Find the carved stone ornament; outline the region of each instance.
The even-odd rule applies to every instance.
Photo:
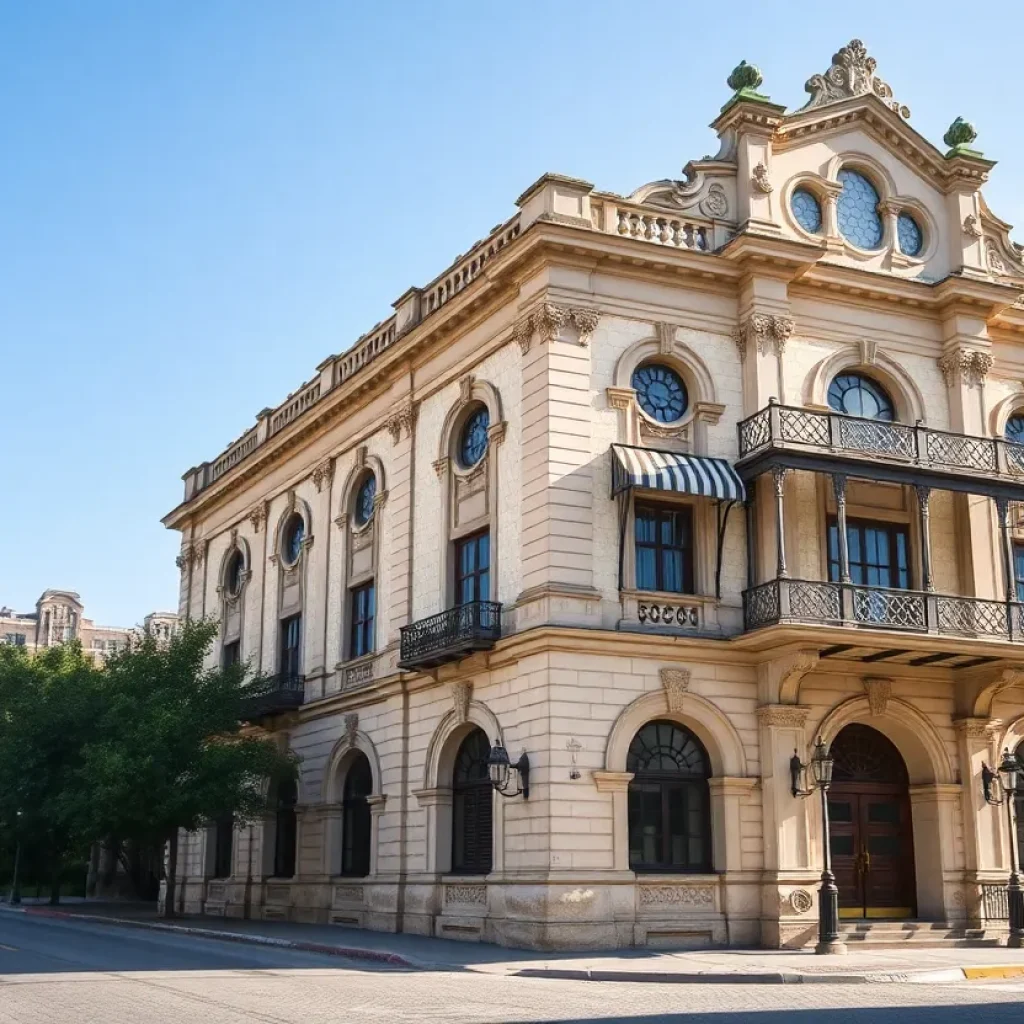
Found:
[[[665,322],[658,322],[656,328],[659,345],[659,353],[662,355],[670,355],[674,348],[676,336],[676,325]]]
[[[757,716],[760,723],[764,726],[803,729],[810,711],[808,707],[794,705],[761,705],[756,710]]]
[[[464,724],[468,721],[469,713],[469,707],[473,690],[473,684],[468,681],[457,681],[450,684],[450,688],[453,704],[455,719],[458,724]]]
[[[432,463],[435,472],[439,479],[443,478],[447,471],[450,461],[448,457],[443,457],[436,460]]]
[[[248,518],[253,528],[254,532],[258,534],[265,523],[267,519],[267,509],[265,503],[260,503],[251,510],[248,514]]]
[[[801,109],[805,110],[840,102],[850,98],[866,95],[873,95],[906,120],[910,115],[910,109],[896,101],[889,85],[875,75],[876,60],[868,55],[864,43],[857,38],[833,55],[831,65],[825,73],[812,76],[805,84],[805,91],[811,94],[811,98]]]
[[[345,740],[348,747],[355,747],[358,733],[359,719],[359,715],[356,713],[349,713],[344,716],[345,736]]]
[[[610,408],[621,410],[627,410],[631,408],[636,396],[635,389],[622,387],[608,386],[606,390],[607,401]]]
[[[801,914],[809,913],[813,906],[813,899],[810,893],[803,889],[795,889],[789,895],[788,902],[794,913]]]
[[[863,680],[863,685],[867,695],[870,713],[872,717],[881,717],[886,713],[887,707],[892,694],[892,682],[889,678],[877,677],[868,677]]]
[[[533,319],[532,314],[528,314],[517,321],[513,327],[512,334],[513,339],[517,342],[521,350],[524,355],[528,352],[534,332]]]
[[[735,67],[727,79],[727,86],[735,92],[746,90],[756,91],[761,85],[763,81],[763,76],[759,68],[746,62],[745,60],[741,60],[740,64]]]
[[[768,176],[768,169],[762,161],[756,165],[753,170],[751,179],[751,183],[754,190],[765,194],[769,194],[774,190]]]
[[[963,232],[970,237],[977,239],[983,237],[983,231],[978,217],[974,214],[970,214],[965,217],[963,224]]]
[[[869,366],[874,365],[877,359],[878,346],[877,341],[870,339],[862,339],[860,342],[860,358],[862,365]]]
[[[486,906],[487,900],[487,894],[486,885],[460,884],[452,884],[444,886],[444,899],[445,905],[460,904],[466,904],[476,906]]]
[[[951,387],[964,382],[970,388],[983,385],[993,364],[993,358],[989,353],[965,348],[957,348],[944,355],[937,361],[947,387]]]
[[[741,360],[745,360],[751,340],[763,356],[773,347],[776,354],[781,357],[788,341],[795,331],[795,322],[787,317],[758,313],[754,313],[741,323],[735,334],[735,338],[739,351]]]
[[[958,116],[951,124],[944,135],[943,140],[951,150],[956,150],[970,147],[975,141],[977,137],[977,131],[971,123]]]
[[[667,708],[670,713],[682,713],[685,695],[689,687],[691,673],[688,669],[677,667],[664,667],[659,670],[661,681],[665,693]]]
[[[702,907],[714,907],[714,888],[709,885],[641,885],[639,891],[639,902],[641,906],[660,905]]]
[[[953,724],[956,730],[963,733],[968,739],[985,740],[991,743],[994,734],[998,729],[1000,723],[986,718],[972,717],[954,719]]]
[[[707,195],[703,198],[699,204],[700,211],[710,218],[723,218],[727,216],[729,211],[729,204],[723,187],[719,184],[714,183],[709,186]]]
[[[513,328],[513,337],[518,343],[523,354],[527,354],[534,335],[538,335],[542,343],[550,343],[557,339],[560,329],[569,323],[577,329],[579,345],[587,347],[600,319],[600,312],[595,309],[573,306],[564,306],[553,303],[546,303],[521,319]]]
[[[466,374],[459,380],[460,394],[460,399],[463,404],[468,403],[472,396],[472,392],[476,378],[471,374]]]
[[[417,407],[413,404],[412,400],[407,398],[400,402],[388,418],[386,424],[392,438],[393,443],[397,445],[401,439],[404,431],[405,437],[411,437],[413,428],[416,418]]]
[[[333,459],[329,458],[315,467],[312,473],[312,479],[316,488],[318,493],[322,491],[325,486],[329,487],[333,481],[335,469],[335,463]]]

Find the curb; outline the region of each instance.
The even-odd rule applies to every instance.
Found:
[[[161,931],[212,939],[316,953],[382,964],[414,970],[429,969],[421,964],[399,954],[359,947],[348,947],[312,942],[184,925],[116,918],[100,915],[81,914],[43,908],[30,907],[18,909],[4,906],[3,912],[24,914],[28,916],[113,925]]]

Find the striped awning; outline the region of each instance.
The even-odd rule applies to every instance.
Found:
[[[642,488],[697,495],[729,501],[746,501],[745,486],[732,466],[726,460],[622,445],[612,445],[612,496],[630,488]]]

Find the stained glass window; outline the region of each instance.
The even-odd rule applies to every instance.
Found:
[[[923,234],[916,220],[909,213],[899,213],[897,220],[897,232],[900,251],[908,256],[917,257],[923,249]]]
[[[489,413],[485,407],[480,407],[470,415],[463,428],[460,443],[459,451],[462,464],[467,467],[475,465],[482,459],[487,449],[489,422]]]
[[[895,419],[895,410],[891,399],[882,387],[870,378],[858,373],[844,373],[834,378],[828,390],[828,404],[834,411],[848,415],[891,422]]]
[[[688,398],[685,385],[679,374],[669,367],[661,364],[649,364],[640,367],[633,372],[631,383],[637,394],[637,400],[644,412],[659,422],[664,423],[674,422],[682,417],[688,405]]]
[[[837,206],[838,225],[840,232],[848,241],[862,249],[871,250],[880,248],[883,237],[883,224],[878,209],[880,199],[877,190],[865,176],[851,169],[842,169],[837,177],[842,187]]]
[[[360,486],[356,498],[354,513],[355,522],[357,526],[364,526],[373,515],[376,492],[376,480],[372,474],[367,476]]]
[[[798,188],[793,193],[791,199],[791,206],[794,217],[799,225],[806,231],[813,234],[821,231],[822,221],[821,207],[817,198],[808,189]]]

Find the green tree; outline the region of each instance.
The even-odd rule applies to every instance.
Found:
[[[20,841],[22,871],[38,877],[48,871],[51,881],[51,903],[59,900],[61,868],[71,856],[85,856],[91,838],[83,826],[80,807],[90,799],[88,778],[83,774],[86,746],[94,729],[102,699],[102,677],[75,642],[29,655],[24,648],[0,645],[0,826],[7,848]]]
[[[82,775],[91,795],[80,831],[91,836],[135,841],[143,846],[169,844],[164,913],[173,917],[179,830],[193,831],[227,812],[243,823],[266,812],[270,782],[296,777],[295,761],[268,738],[244,726],[241,719],[244,702],[254,683],[246,681],[246,666],[210,669],[202,667],[218,629],[212,622],[188,622],[166,646],[148,634],[109,659],[102,674],[102,709],[83,754]]]

